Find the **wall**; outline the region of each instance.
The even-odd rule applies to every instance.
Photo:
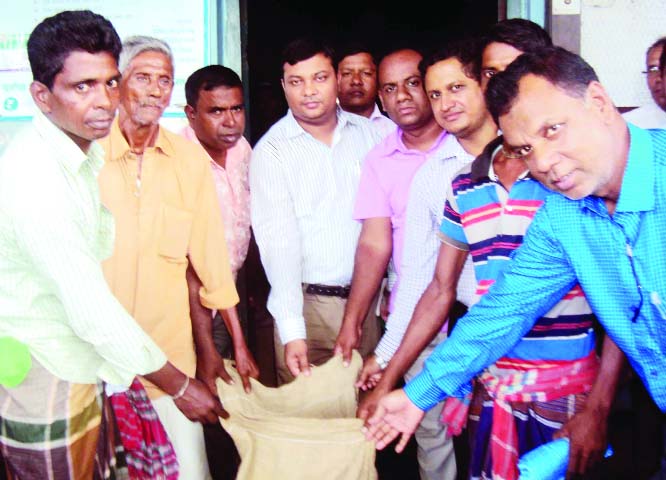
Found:
[[[581,37],[580,53],[594,68],[613,99],[618,106],[640,106],[652,101],[643,74],[646,49],[658,38],[666,35],[666,0],[582,0],[580,21]]]

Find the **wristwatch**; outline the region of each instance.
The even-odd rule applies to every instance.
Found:
[[[375,356],[375,360],[377,364],[380,368],[381,370],[385,370],[387,368],[388,364],[388,362],[382,358],[376,353],[373,355]]]

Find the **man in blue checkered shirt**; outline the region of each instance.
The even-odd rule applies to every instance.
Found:
[[[379,449],[403,433],[396,449],[401,451],[425,412],[511,349],[542,315],[552,307],[576,282],[580,283],[591,306],[610,337],[621,348],[662,412],[666,410],[666,303],[666,174],[666,130],[646,131],[625,123],[592,68],[581,58],[559,47],[548,47],[533,53],[523,55],[490,81],[486,95],[488,107],[504,133],[507,153],[523,157],[533,176],[559,195],[551,195],[537,214],[510,266],[475,307],[459,322],[450,338],[439,346],[425,364],[423,371],[403,388],[384,397],[368,423],[367,437],[376,439]]]

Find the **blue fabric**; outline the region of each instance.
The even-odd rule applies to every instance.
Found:
[[[559,480],[565,478],[569,454],[569,439],[563,438],[545,444],[535,449],[521,457],[518,465],[520,472],[520,480]]]
[[[547,443],[527,453],[520,458],[518,465],[520,473],[519,480],[564,480],[566,475],[567,467],[569,460],[569,439],[565,438],[561,438]],[[609,446],[604,456],[606,458],[612,456],[613,452],[612,448]]]
[[[575,202],[561,195],[551,195],[537,214],[513,260],[504,273],[475,307],[459,321],[450,338],[439,346],[425,363],[424,370],[405,387],[406,394],[421,410],[429,409],[511,349],[530,329],[536,320],[552,307],[576,282],[580,283],[593,310],[609,335],[623,351],[662,411],[666,411],[666,302],[666,208],[666,130],[646,131],[630,125],[631,144],[621,190],[614,215],[609,215],[603,199],[591,196]]]

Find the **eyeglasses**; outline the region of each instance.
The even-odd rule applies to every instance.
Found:
[[[650,75],[659,75],[660,73],[660,69],[658,65],[651,65],[649,66],[648,66],[646,71],[642,71],[641,73],[643,74]]]
[[[521,159],[526,157],[526,154],[522,154],[518,152],[514,151],[513,151],[504,144],[502,146],[502,154],[503,154],[505,158],[514,159]]]

